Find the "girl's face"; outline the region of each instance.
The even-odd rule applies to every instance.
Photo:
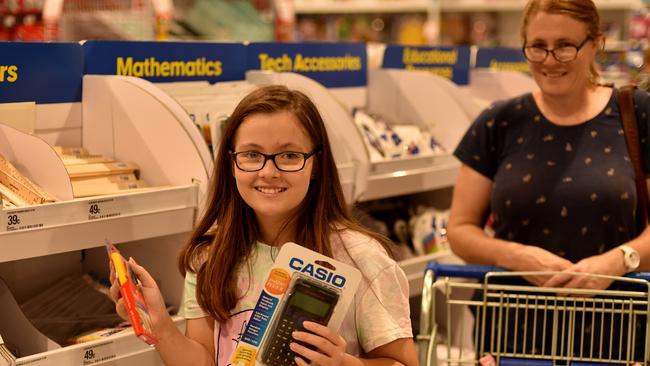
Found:
[[[544,94],[555,96],[565,96],[576,91],[581,91],[589,85],[589,69],[597,54],[597,42],[588,38],[586,25],[566,15],[560,14],[552,14],[544,12],[540,12],[532,16],[526,29],[526,47],[534,46],[550,50],[562,47],[578,46],[585,42],[578,51],[576,60],[565,62],[558,62],[550,51],[545,60],[540,63],[529,62],[531,72],[537,84]]]
[[[309,186],[313,167],[314,157],[310,157],[305,162],[304,168],[298,171],[290,172],[280,171],[274,163],[272,159],[268,159],[261,170],[252,172],[241,171],[233,161],[232,168],[238,191],[245,202],[253,209],[260,224],[278,225],[295,213],[296,209],[306,196]],[[252,151],[269,155],[288,151],[292,152],[307,153],[311,152],[314,148],[312,141],[295,115],[287,111],[281,111],[269,114],[259,113],[247,116],[237,129],[234,139],[234,152]],[[250,159],[260,155],[246,153],[246,158]],[[290,154],[285,156],[294,160],[297,154]]]

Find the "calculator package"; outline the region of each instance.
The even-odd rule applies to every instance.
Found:
[[[268,276],[264,287],[249,321],[231,360],[232,366],[280,366],[295,365],[294,359],[295,355],[289,348],[289,344],[295,341],[290,334],[295,330],[304,330],[303,321],[308,320],[325,325],[334,330],[338,330],[345,317],[361,279],[361,273],[355,268],[293,243],[283,245]]]

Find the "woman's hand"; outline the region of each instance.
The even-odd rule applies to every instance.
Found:
[[[605,253],[583,259],[574,265],[563,271],[566,272],[576,272],[616,276],[620,276],[625,274],[625,268],[623,262],[621,249],[614,249]],[[602,290],[608,288],[614,280],[605,278],[601,278],[593,276],[586,276],[563,274],[556,274],[542,285],[548,287],[576,288]]]
[[[141,289],[153,326],[154,333],[157,337],[170,326],[174,326],[173,322],[166,309],[162,294],[155,281],[152,277],[143,267],[138,265],[131,257],[127,263],[126,263],[140,280],[141,284]],[[125,320],[129,320],[128,314],[125,307],[123,299],[120,292],[120,286],[118,281],[112,264],[110,266],[111,271],[110,276],[111,285],[110,290],[111,298],[116,302],[116,310],[119,316]]]
[[[565,259],[546,250],[536,246],[520,244],[514,255],[516,259],[513,266],[509,269],[513,271],[563,271],[573,266],[573,263]],[[538,286],[545,284],[549,280],[549,276],[537,275],[523,277],[529,282]]]
[[[303,326],[310,332],[300,331],[294,331],[292,335],[294,339],[303,343],[311,345],[317,348],[317,352],[295,342],[291,343],[289,348],[297,354],[295,360],[298,366],[305,366],[311,363],[315,363],[322,366],[333,366],[344,365],[345,358],[350,357],[346,352],[346,341],[338,334],[327,327],[314,322],[304,321]]]

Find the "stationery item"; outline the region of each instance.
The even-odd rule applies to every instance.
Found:
[[[121,181],[110,176],[89,180],[78,181],[74,180],[71,181],[75,198],[121,193],[125,193],[125,191],[131,191],[140,188],[148,188],[148,185],[144,181],[135,179],[131,180],[125,180]]]
[[[76,155],[60,155],[60,156],[65,166],[84,164],[103,163],[111,163],[115,160],[99,155],[75,156]]]
[[[303,321],[309,321],[325,325],[334,330],[338,330],[346,315],[348,308],[352,303],[361,278],[361,272],[356,268],[293,243],[286,243],[281,248],[267,278],[249,321],[231,358],[230,364],[234,366],[295,366],[294,353],[289,346],[293,339],[291,335],[294,330],[310,332],[304,327]],[[308,344],[302,343],[305,347],[312,348]]]
[[[84,157],[89,155],[88,151],[85,148],[81,147],[75,147],[57,146],[53,146],[53,148],[58,155],[61,156],[66,156]]]
[[[0,185],[4,186],[0,189],[3,195],[11,200],[15,204],[20,206],[25,205],[38,204],[56,201],[56,198],[41,188],[19,172],[10,162],[0,155]],[[14,197],[17,200],[14,202]]]
[[[65,166],[71,179],[87,177],[93,177],[105,175],[126,174],[135,172],[138,168],[137,164],[125,162],[115,162],[111,163],[99,163]]]
[[[140,281],[116,247],[106,240],[105,243],[108,256],[120,286],[120,293],[123,299],[132,326],[135,334],[137,336],[149,345],[153,345],[157,343],[157,339],[153,334],[152,324],[144,298],[142,294]]]

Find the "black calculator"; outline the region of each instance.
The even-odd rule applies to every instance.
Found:
[[[339,297],[337,292],[324,286],[300,277],[295,282],[293,287],[278,316],[262,357],[264,364],[268,366],[278,366],[297,365],[294,361],[295,353],[289,348],[289,344],[294,341],[291,334],[295,330],[305,330],[302,324],[306,320],[325,325],[328,323]],[[306,347],[314,349],[312,345],[302,344]]]

